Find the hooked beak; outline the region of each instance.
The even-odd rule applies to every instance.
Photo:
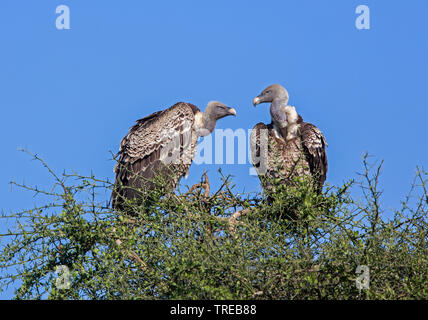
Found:
[[[255,108],[258,104],[262,103],[260,102],[261,98],[262,97],[258,96],[253,99],[253,104]]]
[[[233,108],[229,108],[228,110],[230,115],[236,116],[237,114],[235,109]]]

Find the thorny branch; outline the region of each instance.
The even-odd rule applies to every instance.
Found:
[[[40,297],[46,292],[54,298],[90,298],[94,299],[117,298],[231,298],[245,299],[360,298],[361,294],[355,288],[355,267],[362,262],[369,262],[372,274],[370,291],[362,297],[377,298],[426,298],[426,285],[420,280],[426,279],[426,247],[427,173],[418,167],[413,186],[401,209],[391,221],[384,221],[378,181],[382,164],[373,170],[366,157],[360,186],[365,202],[354,201],[348,190],[350,185],[329,188],[323,195],[305,197],[306,189],[290,189],[273,205],[264,201],[262,196],[252,194],[247,196],[234,192],[230,176],[222,177],[221,187],[214,191],[205,171],[200,183],[193,186],[183,195],[170,190],[170,194],[160,198],[150,211],[136,202],[132,207],[136,216],[122,214],[103,205],[94,189],[109,191],[111,184],[91,176],[87,177],[75,174],[54,175],[56,185],[64,186],[62,192],[56,190],[46,191],[39,188],[16,184],[24,189],[50,197],[53,201],[46,205],[39,205],[32,209],[0,216],[6,223],[14,223],[14,229],[2,234],[0,269],[6,271],[0,275],[0,287],[18,283],[18,298]],[[73,266],[77,276],[69,292],[54,290],[49,272],[58,262]],[[277,203],[281,212],[287,208],[310,211],[309,218],[299,221],[286,221],[283,217],[271,216]],[[236,242],[238,230],[242,236]]]

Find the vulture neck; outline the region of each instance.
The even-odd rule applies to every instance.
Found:
[[[299,132],[300,124],[303,120],[302,119],[298,114],[293,106],[285,106],[284,110],[286,114],[288,124],[286,128],[287,130],[286,135],[285,137],[287,141],[297,138],[299,136]]]
[[[274,100],[271,105],[270,111],[271,111],[272,120],[277,136],[280,136],[287,141],[293,140],[298,137],[299,133],[300,124],[303,120],[298,114],[295,109],[295,107],[287,105],[289,99],[281,99],[279,100]]]
[[[200,128],[198,131],[198,135],[201,136],[206,136],[213,132],[214,129],[216,125],[216,122],[217,120],[208,114],[204,112],[201,118],[202,118],[201,124],[199,121]]]
[[[283,128],[287,126],[287,118],[284,109],[287,106],[288,100],[287,98],[277,98],[272,101],[270,108],[271,117],[274,124],[279,128]]]

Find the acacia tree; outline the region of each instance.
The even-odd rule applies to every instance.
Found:
[[[339,187],[328,186],[322,195],[314,192],[310,181],[302,180],[292,186],[277,186],[277,191],[266,200],[265,195],[259,193],[239,194],[231,178],[219,172],[222,183],[219,189],[211,190],[206,173],[200,183],[183,192],[170,190],[153,198],[158,199],[148,208],[135,201],[128,201],[126,212],[117,212],[111,209],[107,200],[113,186],[109,181],[76,174],[56,174],[40,157],[33,155],[55,180],[53,187],[45,190],[22,184],[12,184],[48,198],[45,205],[26,210],[2,215],[1,219],[14,226],[1,236],[0,278],[1,288],[14,287],[16,299],[50,298],[57,299],[427,299],[428,266],[427,261],[427,171],[417,168],[415,179],[399,210],[395,210],[390,218],[386,219],[378,184],[383,163],[371,165],[366,154],[363,159],[363,170],[358,181],[350,181]]]

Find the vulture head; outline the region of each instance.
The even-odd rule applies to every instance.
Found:
[[[199,127],[198,132],[197,132],[199,136],[205,136],[209,134],[215,129],[216,121],[230,115],[236,116],[236,109],[229,107],[222,103],[217,101],[212,101],[208,103],[208,104],[205,110],[202,123]]]
[[[259,104],[264,103],[271,103],[275,101],[276,100],[281,100],[285,102],[285,104],[287,104],[289,99],[289,96],[287,91],[285,88],[278,84],[273,84],[262,91],[260,95],[259,95],[253,99],[253,105],[256,106]]]
[[[220,102],[216,101],[212,101],[210,102],[209,102],[205,110],[205,116],[210,119],[214,120],[218,120],[227,116],[231,115],[236,116],[236,110],[233,108],[231,108]]]

